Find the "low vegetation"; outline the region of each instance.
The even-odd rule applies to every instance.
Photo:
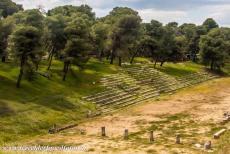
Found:
[[[51,70],[47,72],[46,68],[48,61],[43,61],[40,65],[40,72],[46,72],[52,77],[49,79],[38,74],[32,81],[22,80],[23,85],[19,90],[14,87],[16,81],[19,68],[12,63],[0,63],[1,70],[0,71],[0,83],[1,87],[0,92],[0,98],[1,130],[0,137],[1,135],[0,144],[6,143],[40,134],[46,134],[49,128],[56,124],[61,126],[73,123],[77,123],[85,118],[88,110],[95,111],[95,106],[89,103],[83,103],[80,98],[103,90],[99,85],[98,82],[100,78],[106,75],[117,73],[119,70],[118,66],[111,65],[107,62],[101,62],[96,59],[91,59],[85,66],[84,70],[82,70],[77,67],[72,67],[73,74],[68,74],[68,80],[65,82],[60,82],[62,79],[62,73],[59,72],[62,69],[63,63],[56,60],[53,61],[53,65]],[[170,63],[166,63],[164,67],[159,70],[174,76],[181,75],[181,73],[193,73],[203,69],[203,65],[194,64],[189,62],[187,63],[180,63],[176,64]],[[172,73],[170,70],[175,67],[179,69]],[[141,58],[137,58],[139,59],[144,60]]]
[[[187,75],[191,73],[199,72],[205,69],[205,67],[199,64],[194,63],[190,62],[186,62],[188,63],[180,63],[176,64],[172,63],[167,63],[162,67],[156,68],[159,70],[169,75],[175,76],[177,77]]]
[[[63,65],[61,62],[54,60],[52,70],[47,72],[53,77],[50,80],[42,76],[38,75],[31,81],[23,80],[22,82],[23,86],[19,89],[15,89],[15,84],[19,70],[18,67],[11,63],[0,63],[0,77],[0,113],[1,117],[0,119],[1,123],[0,143],[2,144],[6,142],[13,141],[26,137],[43,133],[47,133],[48,129],[54,124],[61,125],[74,123],[86,117],[87,110],[94,110],[94,106],[90,104],[81,103],[80,97],[102,90],[96,83],[94,86],[93,82],[97,82],[102,76],[117,72],[116,66],[107,64],[103,64],[95,59],[91,59],[85,66],[83,71],[76,67],[72,67],[74,75],[70,75],[68,81],[64,82],[60,82],[62,78],[60,71]],[[41,63],[41,71],[46,71],[46,62]]]
[[[95,14],[90,6],[86,5],[76,6],[61,6],[51,9],[46,12],[41,8],[29,10],[24,10],[22,6],[15,3],[10,0],[1,0],[0,5],[0,55],[1,59],[0,68],[0,145],[40,134],[45,134],[50,127],[55,124],[60,125],[79,122],[85,118],[88,110],[94,111],[96,107],[92,104],[84,102],[80,99],[84,96],[99,92],[103,89],[98,83],[99,79],[103,76],[119,72],[122,68],[122,63],[130,63],[130,65],[137,63],[147,63],[154,68],[171,76],[178,77],[206,69],[230,74],[230,66],[229,62],[230,52],[230,28],[221,27],[211,18],[206,19],[202,25],[198,25],[187,23],[180,25],[175,22],[171,22],[165,25],[153,19],[150,23],[143,23],[137,11],[126,7],[115,7],[107,16],[100,18],[96,18]],[[171,117],[171,120],[178,117]]]

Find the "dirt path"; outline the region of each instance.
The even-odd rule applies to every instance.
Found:
[[[198,153],[203,151],[194,147],[195,142],[196,143],[204,144],[202,143],[212,138],[212,133],[220,127],[228,127],[228,125],[222,126],[216,125],[225,111],[230,111],[230,78],[224,78],[211,81],[188,89],[182,90],[171,96],[164,96],[154,101],[147,102],[113,114],[91,120],[82,124],[78,127],[74,129],[68,130],[59,134],[44,136],[27,143],[29,144],[33,143],[40,144],[58,144],[77,145],[84,144],[88,146],[91,153],[122,153],[126,154],[137,153],[160,153],[164,154],[171,153]],[[174,139],[177,132],[183,135],[182,145],[176,145]],[[154,130],[154,136],[157,140],[151,145],[148,140],[149,134],[149,130]],[[131,135],[128,141],[123,140],[123,134],[125,129],[128,129]],[[100,137],[100,130],[102,126],[106,126],[106,133],[108,137],[104,138]],[[87,133],[84,135],[80,135],[80,130],[83,130]]]

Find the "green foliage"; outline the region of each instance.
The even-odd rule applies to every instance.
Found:
[[[100,78],[105,75],[116,73],[118,70],[116,66],[110,65],[106,62],[102,63],[95,59],[91,59],[86,63],[84,71],[75,66],[71,68],[76,72],[76,76],[69,76],[67,82],[60,82],[62,78],[61,70],[64,64],[60,61],[53,60],[53,69],[49,72],[53,77],[49,80],[41,76],[36,75],[35,79],[31,81],[26,80],[22,80],[22,86],[20,89],[16,89],[14,85],[18,75],[19,69],[13,62],[9,63],[0,63],[0,119],[1,123],[0,134],[0,146],[5,143],[21,141],[23,139],[30,138],[36,135],[40,135],[47,134],[48,129],[55,124],[60,127],[73,123],[77,123],[81,120],[85,118],[88,110],[94,111],[95,109],[94,105],[90,103],[81,103],[81,97],[93,94],[102,90],[98,83]],[[47,61],[42,61],[39,70],[41,72],[46,72],[47,65]],[[96,81],[96,84],[91,84]]]
[[[98,57],[102,58],[106,53],[107,52],[109,51],[109,44],[110,46],[109,37],[109,25],[102,22],[97,22],[99,23],[94,24],[92,28],[94,40],[94,47],[96,51],[96,53],[98,56]]]
[[[29,10],[22,12],[16,13],[12,16],[7,17],[7,18],[0,21],[0,54],[2,57],[2,61],[4,62],[8,56],[9,54],[7,50],[8,44],[9,44],[8,41],[9,37],[15,29],[16,26],[19,25],[26,25],[33,26],[37,28],[39,28],[40,31],[43,31],[43,27],[44,25],[43,21],[44,17],[43,16],[39,11],[34,9],[35,10]]]
[[[42,30],[44,26],[44,17],[40,11],[36,9],[31,9],[33,10],[28,10],[21,12],[19,12],[15,14],[11,17],[9,18],[13,18],[14,22],[15,25],[19,25],[20,24],[32,26],[38,28],[40,30]]]
[[[42,35],[40,31],[36,28],[31,26],[27,26],[21,25],[23,26],[18,26],[17,28],[12,35],[11,39],[12,43],[12,51],[16,58],[17,57],[25,56],[29,56],[33,57],[32,55],[34,54],[34,50],[41,46],[40,42],[39,44],[41,36]]]
[[[192,45],[194,42],[194,40],[197,34],[196,31],[196,25],[194,24],[185,24],[187,23],[184,24],[179,27],[179,31],[181,35],[183,35],[186,39],[187,43],[186,41],[188,51],[192,51],[194,47],[192,47]]]
[[[194,24],[189,24],[185,23],[179,27],[179,34],[186,37],[185,46],[185,51],[188,56],[189,54],[189,58],[193,61],[197,61],[197,54],[198,54],[200,49],[199,48],[199,43],[201,35],[203,35],[207,34],[207,30],[205,26],[197,26]]]
[[[78,66],[83,67],[86,62],[87,62],[89,58],[88,57],[90,49],[92,48],[91,43],[91,38],[90,29],[88,26],[88,20],[86,20],[80,17],[76,17],[78,18],[74,18],[71,22],[69,22],[65,29],[65,33],[67,38],[67,42],[63,51],[64,63],[64,75],[63,80],[65,80],[67,74],[70,66],[72,64],[74,64]]]
[[[86,56],[88,55],[87,50],[88,52],[91,48],[90,39],[91,38],[90,29],[88,26],[88,21],[84,19],[79,17],[74,19],[70,22],[68,24],[65,29],[65,33],[67,38],[67,43],[64,51],[66,59],[71,57],[76,58],[78,57],[81,58],[82,56]]]
[[[211,30],[207,35],[203,36],[202,37],[200,43],[201,54],[203,63],[207,65],[210,65],[211,70],[216,69],[220,70],[219,69],[224,66],[225,62],[229,55],[228,54],[227,52],[228,50],[227,46],[228,47],[227,43],[228,43],[224,34],[224,30],[222,29],[216,29],[218,28]]]
[[[64,30],[66,26],[67,19],[65,19],[65,17],[61,15],[57,15],[55,16],[51,16],[46,18],[46,23],[47,29],[46,33],[47,37],[46,39],[49,41],[50,45],[54,47],[57,50],[59,50],[63,48],[63,44],[65,44],[65,37]]]
[[[160,50],[159,48],[155,58],[157,63],[157,61],[160,61],[162,67],[163,63],[170,60],[171,56],[175,56],[172,54],[177,53],[173,51],[176,51],[176,44],[175,35],[174,30],[175,32],[175,28],[174,26],[170,26],[170,24],[163,27],[164,32],[163,30],[163,32],[162,37],[159,42],[160,44]]]
[[[145,51],[145,56],[150,56],[154,61],[155,59],[155,67],[157,63],[157,62],[161,62],[161,67],[165,61],[179,61],[183,60],[185,54],[186,46],[185,48],[186,41],[185,37],[183,35],[179,36],[177,36],[179,30],[178,27],[178,23],[174,22],[169,23],[165,26],[161,23],[157,21],[153,20],[152,19],[151,23],[144,24],[145,30],[145,38],[147,39],[145,43],[147,47]]]
[[[138,16],[138,12],[130,8],[126,7],[115,7],[107,16],[101,19],[104,23],[111,25],[112,25],[116,24],[118,20],[124,16],[128,15],[132,15],[140,17]]]
[[[60,15],[64,16],[68,16],[70,17],[74,15],[74,14],[83,15],[81,14],[87,15],[87,17],[91,20],[95,20],[95,14],[96,13],[92,12],[92,8],[91,7],[87,5],[75,6],[70,5],[66,5],[64,6],[60,6],[48,11],[48,16]]]
[[[160,46],[159,42],[155,39],[147,35],[146,35],[140,40],[139,45],[140,50],[143,50],[143,55],[147,57],[156,57],[158,53]]]
[[[162,39],[162,35],[164,32],[163,24],[155,20],[152,20],[151,23],[148,23],[144,24],[145,34],[143,41],[144,53],[145,56],[149,56],[153,58],[154,59],[159,59],[157,58],[161,51],[160,50],[160,44]]]
[[[121,58],[123,57],[127,57],[129,52],[128,51],[128,50],[132,43],[134,41],[137,39],[140,32],[140,23],[141,21],[139,17],[134,15],[126,15],[120,19],[113,30],[112,37],[112,44],[113,54],[119,57],[119,65],[121,65]]]
[[[172,49],[172,53],[169,57],[169,60],[172,61],[176,62],[179,61],[183,61],[184,57],[185,59],[186,49],[186,41],[187,41],[185,37],[183,36],[178,36],[174,38],[175,40],[175,46],[173,50]]]
[[[0,3],[0,19],[1,17],[6,18],[8,16],[9,16],[21,10],[23,10],[22,6],[20,5],[18,5],[11,0],[1,0]]]
[[[11,21],[9,20],[3,19],[5,20],[0,20],[0,55],[2,58],[2,62],[6,61],[5,60],[5,58],[8,54],[7,50],[8,42],[9,35],[12,33],[14,25],[13,27],[13,25]]]
[[[59,57],[61,54],[61,49],[62,51],[65,47],[66,41],[65,31],[64,30],[66,26],[68,19],[61,15],[54,15],[56,16],[51,16],[47,17],[45,23],[46,23],[44,39],[46,43],[46,49],[48,50],[50,59],[49,60],[49,64],[48,69],[50,69],[52,62],[53,56]]]
[[[11,51],[13,55],[16,60],[20,61],[20,73],[18,79],[17,85],[18,89],[20,87],[20,83],[24,72],[26,71],[28,75],[29,74],[31,75],[34,73],[32,73],[34,69],[33,65],[36,64],[37,60],[42,58],[38,58],[42,55],[40,50],[39,49],[40,45],[41,46],[40,40],[41,40],[42,33],[36,28],[35,27],[22,25],[23,26],[18,26],[16,30],[13,33],[10,39],[11,43]]]
[[[161,37],[164,30],[163,29],[163,24],[158,21],[154,20],[153,20],[149,23],[147,23],[144,25],[146,30],[146,34],[154,38],[154,39],[158,39],[158,41]]]
[[[176,22],[169,22],[168,25],[167,23],[165,27],[170,27],[174,32],[176,35],[178,32],[178,25],[180,25]]]
[[[38,9],[22,11],[22,8],[9,0],[1,0],[0,5],[0,10],[1,16],[5,18],[0,21],[0,55],[3,57],[8,55],[9,63],[0,63],[0,119],[1,123],[0,134],[0,144],[6,143],[35,135],[48,133],[46,132],[54,123],[62,125],[82,120],[89,109],[95,111],[95,105],[88,103],[81,103],[82,96],[89,95],[102,90],[98,83],[102,76],[119,72],[118,68],[110,64],[102,58],[110,56],[111,60],[115,57],[119,57],[119,65],[121,65],[121,60],[133,59],[140,55],[134,62],[149,63],[150,58],[158,62],[165,63],[164,67],[156,68],[159,70],[175,77],[185,75],[202,70],[204,66],[190,62],[184,63],[175,63],[183,60],[185,53],[191,53],[195,55],[201,50],[202,61],[206,64],[213,62],[213,68],[220,68],[227,61],[230,54],[230,32],[228,28],[219,28],[216,22],[212,19],[207,19],[202,26],[197,26],[193,24],[184,24],[179,27],[177,22],[171,22],[164,26],[163,24],[155,20],[150,23],[141,23],[141,19],[137,11],[126,7],[116,7],[105,17],[96,19],[95,14],[88,5],[74,6],[60,6],[48,11],[46,15],[42,14]],[[48,64],[50,68],[53,57],[57,58],[53,62],[52,70],[46,71]],[[43,60],[47,49],[49,56],[49,62]],[[20,89],[14,88],[15,80],[17,80],[17,88],[22,81],[23,85]],[[95,54],[100,57],[100,61],[91,58],[90,55]],[[60,82],[61,79],[65,80],[68,72],[72,73],[66,82]],[[179,116],[170,117],[166,120],[177,120]],[[225,72],[229,72],[229,63],[224,69]],[[48,74],[49,80],[43,77]],[[21,80],[26,77],[29,80]],[[16,62],[19,62],[19,68]]]
[[[205,20],[203,24],[203,25],[207,30],[208,32],[213,29],[216,28],[218,28],[219,27],[215,20],[211,18],[209,18]]]

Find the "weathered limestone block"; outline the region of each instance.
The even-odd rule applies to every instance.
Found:
[[[227,129],[223,129],[214,134],[214,139],[217,139],[227,131]]]

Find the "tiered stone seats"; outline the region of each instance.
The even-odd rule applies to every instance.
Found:
[[[181,82],[183,86],[182,87],[182,88],[185,87],[200,83],[204,81],[210,80],[211,79],[216,78],[219,76],[210,73],[204,72],[200,72],[196,73],[192,73],[188,75],[187,75],[176,79]]]
[[[174,78],[173,78],[150,67],[144,67],[140,68],[126,68],[127,72],[133,77],[135,78],[140,82],[138,82],[141,86],[145,85],[149,85],[153,86],[159,90],[161,92],[168,92],[172,91],[176,89],[175,86],[176,86],[178,81]]]
[[[95,100],[100,99],[103,97],[105,97],[116,94],[117,91],[113,90],[107,90],[105,91],[88,96],[82,98],[85,100],[90,101],[91,101]]]
[[[106,90],[102,92],[89,96],[83,98],[84,100],[95,103],[98,107],[98,108],[102,113],[106,113],[111,112],[115,110],[121,109],[127,106],[133,105],[149,99],[154,98],[158,96],[162,93],[171,93],[176,90],[189,86],[208,80],[218,77],[216,75],[206,72],[193,73],[179,77],[173,77],[166,74],[158,71],[147,65],[142,66],[134,66],[124,67],[121,73],[107,76],[101,79],[101,84]]]

